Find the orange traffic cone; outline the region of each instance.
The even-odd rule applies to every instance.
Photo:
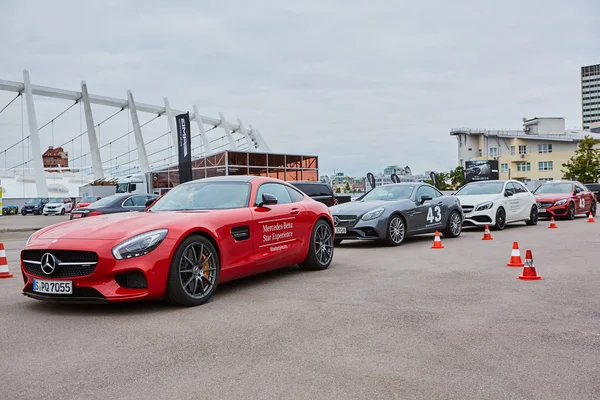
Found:
[[[518,279],[525,280],[542,280],[543,278],[537,274],[533,261],[532,254],[531,250],[526,250],[526,264],[524,267],[522,275],[518,276]]]
[[[558,227],[555,223],[554,217],[552,215],[550,224],[548,228],[558,228]]]
[[[438,248],[444,248],[441,241],[439,232],[437,231],[436,230],[435,235],[434,242],[431,248],[435,249]]]
[[[511,267],[519,267],[524,266],[524,264],[522,260],[520,255],[520,251],[518,246],[518,242],[513,242],[513,248],[511,253],[511,257],[509,263],[506,264],[506,266]]]
[[[1,241],[0,243],[0,278],[11,278],[14,276],[9,272],[8,265],[6,255],[6,254],[3,243]]]
[[[485,225],[485,229],[483,238],[481,239],[484,240],[493,240],[493,239],[490,232],[488,225]]]
[[[591,223],[595,222],[594,218],[591,212],[589,214],[588,221],[586,222]]]

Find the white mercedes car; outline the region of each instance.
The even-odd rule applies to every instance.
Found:
[[[73,204],[71,198],[50,198],[48,203],[45,204],[43,211],[44,216],[51,215],[63,215],[72,211]]]
[[[515,180],[489,180],[471,182],[463,186],[454,194],[460,201],[464,214],[463,226],[483,226],[487,225],[492,229],[503,230],[507,223],[524,222],[528,225],[536,225],[538,221],[538,209],[535,197],[523,184]]]

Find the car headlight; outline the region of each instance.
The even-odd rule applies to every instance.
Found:
[[[559,200],[553,205],[558,206],[565,204],[567,201],[567,199],[563,199]]]
[[[138,257],[147,254],[156,248],[157,248],[167,235],[168,231],[167,229],[160,229],[147,232],[133,237],[119,244],[112,249],[112,253],[116,260]]]
[[[383,207],[379,207],[381,208],[377,208],[368,212],[363,215],[362,220],[369,220],[377,218],[382,215],[384,211],[385,211]]]
[[[476,209],[476,211],[481,211],[491,209],[493,206],[493,202],[484,202],[486,203],[479,204]]]

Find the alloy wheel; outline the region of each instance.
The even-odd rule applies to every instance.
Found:
[[[330,262],[330,261],[333,256],[333,249],[334,245],[332,232],[328,224],[321,224],[317,229],[314,236],[314,242],[316,259],[320,264],[325,265]]]
[[[506,215],[504,209],[502,209],[502,208],[498,210],[496,220],[496,225],[498,228],[499,229],[504,229],[506,222]]]
[[[180,280],[182,286],[186,293],[195,299],[200,299],[207,295],[215,284],[216,278],[216,271],[215,258],[212,252],[204,244],[195,242],[188,245],[183,253],[179,264]]]
[[[461,232],[462,226],[460,216],[457,212],[453,212],[451,215],[450,222],[450,228],[453,235],[458,236]]]
[[[393,216],[390,222],[389,234],[391,239],[394,243],[398,243],[402,242],[405,233],[405,229],[404,224],[402,220],[399,216]]]

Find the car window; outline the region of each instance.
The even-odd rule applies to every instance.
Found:
[[[260,204],[262,201],[262,194],[266,193],[270,194],[276,197],[278,201],[278,204],[287,204],[292,202],[291,197],[287,189],[284,185],[277,183],[266,183],[261,185],[258,189],[257,194],[255,200],[255,204]]]
[[[375,188],[370,191],[361,197],[360,200],[355,200],[360,202],[377,201],[395,201],[403,199],[409,199],[415,187],[414,185],[409,185],[391,184],[389,185],[383,185]]]
[[[138,207],[144,207],[148,196],[142,195],[144,196],[135,196],[129,199],[132,201],[133,206]]]
[[[454,194],[458,196],[465,195],[474,195],[497,194],[501,194],[504,186],[504,182],[491,182],[472,182],[465,185],[460,188],[460,189]]]
[[[578,182],[577,181],[576,185],[580,190],[580,192],[584,192],[588,190],[585,186]]]
[[[527,191],[527,189],[521,184],[516,182],[512,182],[513,185],[515,189],[516,193],[526,193]]]
[[[513,183],[512,182],[508,182],[506,185],[506,187],[505,192],[510,194],[513,195],[516,193],[516,190]]]
[[[179,185],[171,189],[151,206],[151,211],[156,212],[191,210],[212,210],[235,209],[248,207],[251,185],[247,182],[209,181],[198,180]]]
[[[442,194],[435,190],[435,188],[425,185],[418,187],[418,189],[416,195],[416,200],[420,200],[423,195],[428,195],[434,198],[438,197]]]
[[[303,200],[304,198],[304,194],[303,194],[299,191],[295,189],[290,187],[286,187],[290,196],[292,202],[298,202]]]
[[[310,196],[329,196],[333,193],[332,189],[328,186],[324,184],[319,184],[297,183],[293,183],[293,185],[306,194]]]

